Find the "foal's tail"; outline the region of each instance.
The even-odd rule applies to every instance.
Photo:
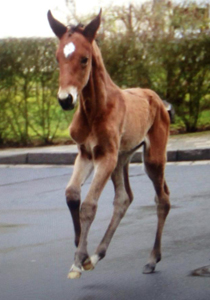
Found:
[[[168,111],[170,118],[170,122],[173,123],[174,123],[175,119],[175,110],[172,104],[166,101],[167,100],[162,100],[167,111]]]

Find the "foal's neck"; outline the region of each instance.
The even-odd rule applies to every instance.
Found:
[[[94,117],[98,116],[106,109],[108,98],[108,94],[111,87],[115,86],[110,77],[104,65],[102,56],[100,51],[95,41],[93,43],[92,65],[92,69],[90,75],[89,80],[85,88],[83,89],[81,97],[81,102],[80,104],[90,122],[94,120]]]

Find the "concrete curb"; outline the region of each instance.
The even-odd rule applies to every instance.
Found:
[[[188,149],[186,150],[171,150],[167,151],[167,161],[170,162],[189,161],[209,160],[210,160],[210,149]],[[131,161],[131,163],[135,163],[142,162],[142,153],[140,152],[136,152],[132,158]]]
[[[77,154],[76,152],[46,152],[42,153],[38,152],[27,152],[23,153],[12,153],[0,155],[0,164],[37,164],[66,165],[73,165]],[[167,152],[167,161],[170,162],[187,161],[210,160],[210,149],[209,148],[205,149],[201,149],[181,150],[171,150]],[[142,152],[138,151],[132,156],[131,163],[142,163]]]

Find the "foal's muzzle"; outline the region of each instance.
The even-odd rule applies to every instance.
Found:
[[[74,109],[74,107],[73,98],[71,94],[68,94],[67,98],[63,99],[61,99],[58,97],[59,104],[60,104],[63,110],[70,110]]]

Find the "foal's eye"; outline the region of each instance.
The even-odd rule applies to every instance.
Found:
[[[81,64],[85,66],[87,64],[88,60],[88,58],[86,57],[82,57],[81,60]]]

